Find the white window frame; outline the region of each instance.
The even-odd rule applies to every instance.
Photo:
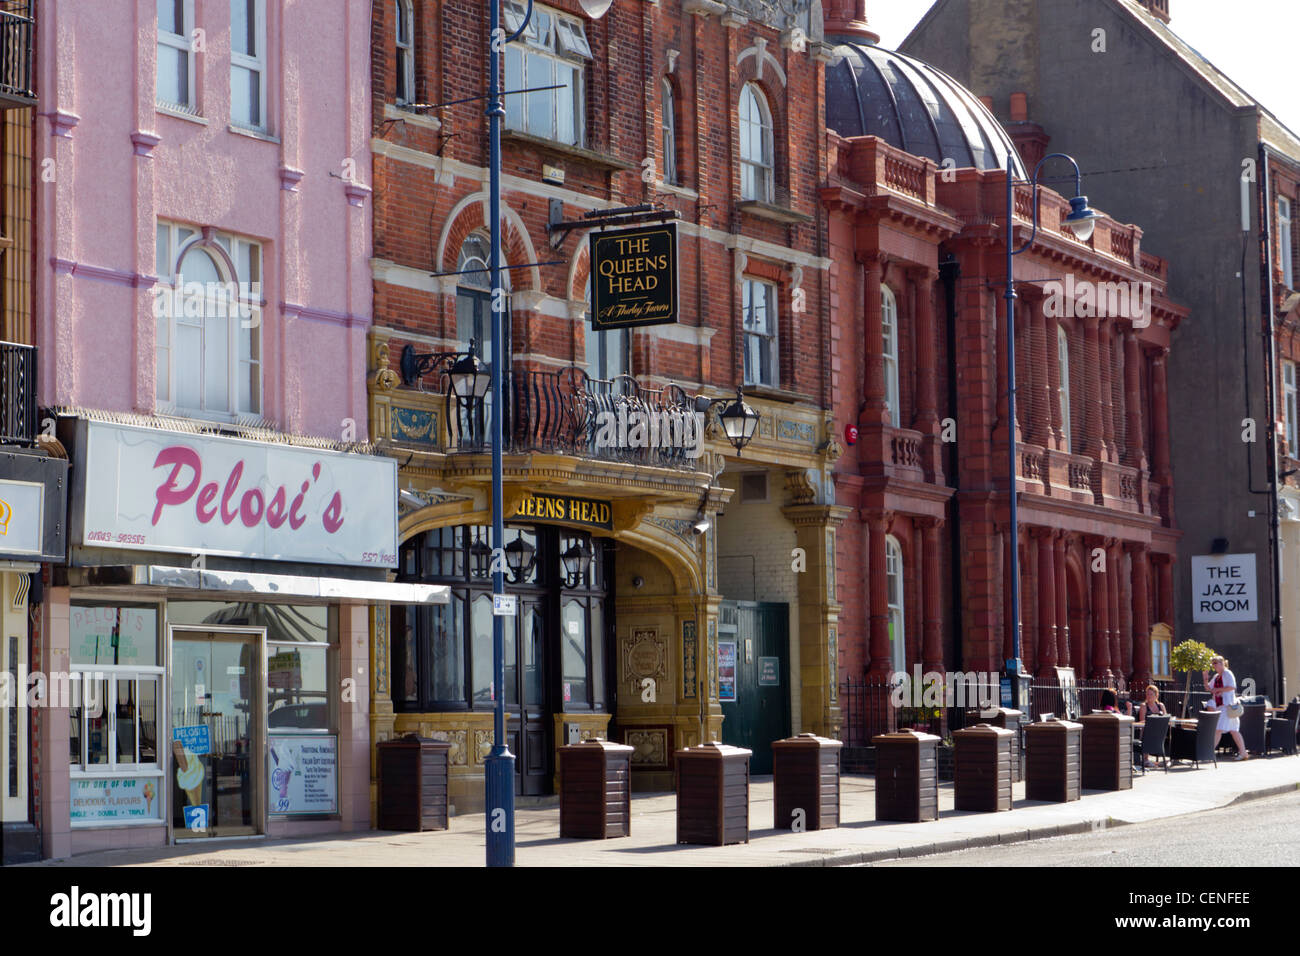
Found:
[[[891,642],[891,666],[893,671],[906,673],[905,584],[904,565],[901,546],[893,535],[887,535],[885,541],[885,566],[888,618],[893,631]]]
[[[885,401],[890,413],[890,423],[895,428],[901,427],[901,403],[899,379],[898,309],[896,296],[888,286],[882,283],[881,290],[882,358],[885,391]]]
[[[527,28],[516,41],[506,46],[504,74],[506,129],[576,147],[585,147],[586,63],[593,58],[582,21],[535,4]],[[531,129],[529,102],[534,97],[550,98],[551,106],[550,124],[544,129]],[[507,0],[503,7],[505,29],[512,34],[523,21],[526,9],[518,0]],[[571,72],[575,84],[557,90],[529,93],[512,93],[508,91],[548,86],[560,80],[560,69]],[[560,135],[565,103],[572,112],[572,141]],[[537,63],[538,57],[547,62],[548,68],[543,76],[530,75],[529,62]]]
[[[1067,453],[1072,453],[1070,405],[1070,382],[1069,343],[1068,336],[1063,326],[1058,325],[1057,329],[1058,391],[1058,400],[1060,405],[1064,446]]]
[[[1300,458],[1300,444],[1297,440],[1297,425],[1298,421],[1297,396],[1296,363],[1289,361],[1283,361],[1283,378],[1285,433],[1288,456],[1292,458]]]
[[[590,311],[591,291],[591,280],[589,276],[587,291],[588,310],[584,325],[584,359],[587,374],[590,378],[602,381],[608,381],[620,376],[631,374],[631,330],[626,328],[598,331],[592,328]],[[617,359],[611,363],[611,358]]]
[[[268,93],[266,0],[252,0],[254,7],[254,38],[259,54],[253,57],[235,51],[234,45],[232,16],[231,69],[231,124],[240,128],[264,132],[270,129],[267,114]],[[236,69],[244,69],[258,76],[259,123],[254,123],[235,116],[234,79]]]
[[[262,295],[265,279],[265,251],[262,242],[231,234],[214,232],[206,239],[200,227],[159,220],[157,226],[158,283],[153,304],[158,324],[166,323],[166,336],[158,335],[155,350],[157,365],[155,404],[160,412],[221,421],[233,421],[262,415],[264,378],[262,323],[264,311]],[[176,404],[177,365],[175,355],[178,317],[174,308],[188,296],[183,273],[178,290],[177,272],[181,262],[197,247],[212,258],[223,281],[232,284],[237,296],[228,301],[205,298],[205,305],[238,306],[236,314],[227,320],[227,393],[230,408],[205,408],[206,385],[200,377],[198,409]],[[242,261],[245,247],[257,262],[257,278],[242,277],[232,271],[225,258],[238,265]],[[250,407],[241,408],[242,384],[245,373],[250,379]],[[249,359],[243,358],[241,336],[246,331],[249,337]],[[219,246],[227,256],[219,255],[212,246]],[[200,376],[205,365],[200,351]]]
[[[400,107],[415,103],[414,34],[414,20],[411,0],[393,0],[397,13],[395,33],[395,55],[396,77],[395,101]]]
[[[187,103],[177,103],[159,97],[157,68],[162,58],[156,55],[155,74],[155,105],[171,110],[197,115],[195,51],[191,40],[195,24],[194,0],[183,0],[181,7],[183,20],[181,34],[174,34],[164,29],[159,21],[157,28],[157,45],[160,51],[165,47],[185,53],[188,71],[186,95]]]
[[[1283,283],[1289,289],[1295,288],[1292,236],[1292,209],[1290,200],[1285,197],[1278,197],[1278,223],[1279,253],[1282,265]]]
[[[779,387],[780,377],[777,285],[768,281],[746,276],[742,284],[742,328],[744,339],[743,377],[745,386]],[[755,295],[761,291],[764,303],[765,332],[751,331],[750,326],[750,313],[757,301]],[[769,355],[770,381],[761,377],[762,342],[768,343]]]
[[[661,82],[661,143],[663,155],[662,170],[662,181],[666,184],[679,185],[679,175],[677,164],[675,126],[675,96],[671,81],[666,76]]]
[[[761,89],[751,82],[743,85],[738,106],[739,153],[741,166],[741,200],[746,201],[774,202],[774,142],[772,116],[766,97]],[[758,135],[759,155],[753,156],[753,139]]]

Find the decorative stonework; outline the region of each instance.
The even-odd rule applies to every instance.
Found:
[[[697,681],[697,623],[691,620],[683,622],[683,664],[682,668],[683,682],[683,697],[690,699],[697,699],[696,687]]]
[[[372,645],[372,663],[376,696],[388,697],[389,692],[389,649],[390,645],[389,622],[389,606],[385,604],[377,604],[373,606]]]
[[[666,676],[666,648],[657,628],[632,628],[630,639],[626,640],[623,646],[622,660],[624,679],[628,684],[630,693],[638,696],[642,688],[642,682],[646,677],[655,680],[657,686]]]
[[[664,529],[688,542],[692,542],[694,535],[692,522],[685,519],[669,518],[657,516],[649,516],[644,519],[647,523],[655,525]]]
[[[817,486],[813,479],[813,473],[803,469],[786,471],[786,491],[795,505],[813,504],[817,496]]]
[[[391,428],[393,440],[436,445],[438,421],[437,414],[431,410],[415,409],[397,406],[391,408]]]
[[[493,745],[494,730],[474,729],[474,764],[482,764],[490,753]]]
[[[837,628],[834,624],[828,627],[828,682],[831,704],[838,703],[838,653]]]
[[[778,435],[781,440],[806,442],[810,444],[815,441],[815,429],[811,422],[796,421],[781,419],[778,424]]]
[[[432,732],[431,738],[449,743],[448,761],[450,766],[467,766],[466,742],[467,730],[441,730]],[[476,735],[482,732],[476,730]]]
[[[668,752],[667,729],[628,729],[624,735],[624,743],[634,749],[630,757],[631,764],[640,769],[668,769]]]
[[[708,624],[708,647],[707,656],[709,697],[715,697],[717,693],[717,646],[716,621],[710,620]]]

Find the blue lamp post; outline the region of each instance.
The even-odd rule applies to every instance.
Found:
[[[1023,673],[1020,631],[1020,585],[1018,551],[1018,521],[1016,484],[1017,466],[1017,445],[1015,437],[1016,401],[1014,304],[1017,297],[1014,286],[1014,257],[1030,248],[1036,236],[1038,225],[1038,210],[1039,172],[1048,159],[1058,158],[1066,160],[1073,166],[1076,180],[1075,195],[1070,201],[1071,210],[1064,221],[1079,241],[1086,242],[1091,238],[1099,214],[1088,206],[1087,197],[1081,194],[1081,173],[1077,162],[1065,153],[1050,153],[1038,162],[1029,181],[1019,181],[1014,178],[1013,156],[1008,152],[1006,187],[1006,286],[1004,294],[1006,305],[1006,341],[1008,400],[1009,493],[1010,557],[1009,570],[1012,617],[1012,659],[1007,662],[1007,670],[1011,679],[1013,694],[1013,706],[1023,709],[1021,678]],[[1031,201],[1033,216],[1031,235],[1021,246],[1013,249],[1014,207],[1014,186],[1026,184],[1032,186]]]
[[[489,122],[489,209],[490,249],[489,276],[492,295],[491,391],[492,395],[490,438],[492,453],[491,507],[493,555],[504,554],[502,431],[502,385],[504,292],[500,284],[501,225],[500,221],[501,121],[505,114],[500,87],[500,56],[505,44],[516,40],[528,26],[534,4],[530,0],[519,28],[507,37],[500,25],[500,0],[487,0],[489,11],[488,53],[489,83],[486,114]],[[486,865],[491,866],[513,866],[515,861],[514,804],[515,758],[506,745],[505,720],[505,666],[503,617],[497,613],[498,596],[504,595],[504,577],[501,560],[493,560],[493,652],[494,746],[485,761]],[[613,0],[579,0],[586,14],[596,20],[604,15]]]

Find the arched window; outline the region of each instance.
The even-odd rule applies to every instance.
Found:
[[[666,77],[661,84],[661,113],[663,167],[662,174],[664,183],[675,185],[679,183],[676,156],[675,123],[675,102],[671,83]]]
[[[739,124],[741,171],[741,199],[773,202],[773,136],[771,114],[764,95],[753,83],[745,85],[741,91],[739,107]]]
[[[904,597],[904,581],[902,551],[897,539],[890,535],[886,539],[886,549],[885,570],[887,582],[887,596],[891,660],[891,669],[896,672],[906,672]]]
[[[156,328],[156,400],[160,408],[202,417],[235,418],[242,414],[261,414],[260,337],[262,302],[260,243],[217,232],[205,239],[195,227],[162,222],[157,225],[156,264],[159,279],[155,303]]]
[[[398,105],[407,105],[415,101],[414,49],[413,32],[413,12],[410,0],[394,0],[395,8],[395,59],[396,65],[395,100]]]
[[[885,398],[893,427],[900,427],[899,355],[898,340],[898,318],[896,298],[889,287],[881,284],[882,356],[885,385]]]
[[[1058,394],[1061,413],[1064,448],[1067,453],[1072,452],[1070,407],[1070,383],[1069,348],[1068,337],[1064,328],[1058,325]]]

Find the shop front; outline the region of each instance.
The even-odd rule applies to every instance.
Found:
[[[172,842],[336,832],[369,828],[368,631],[372,604],[445,603],[446,587],[388,582],[388,570],[396,566],[396,469],[393,460],[318,447],[71,418],[59,423],[74,462],[69,562],[57,572],[45,606],[47,660],[66,661],[64,687],[52,689],[41,743],[47,757],[42,806],[46,856]]]

